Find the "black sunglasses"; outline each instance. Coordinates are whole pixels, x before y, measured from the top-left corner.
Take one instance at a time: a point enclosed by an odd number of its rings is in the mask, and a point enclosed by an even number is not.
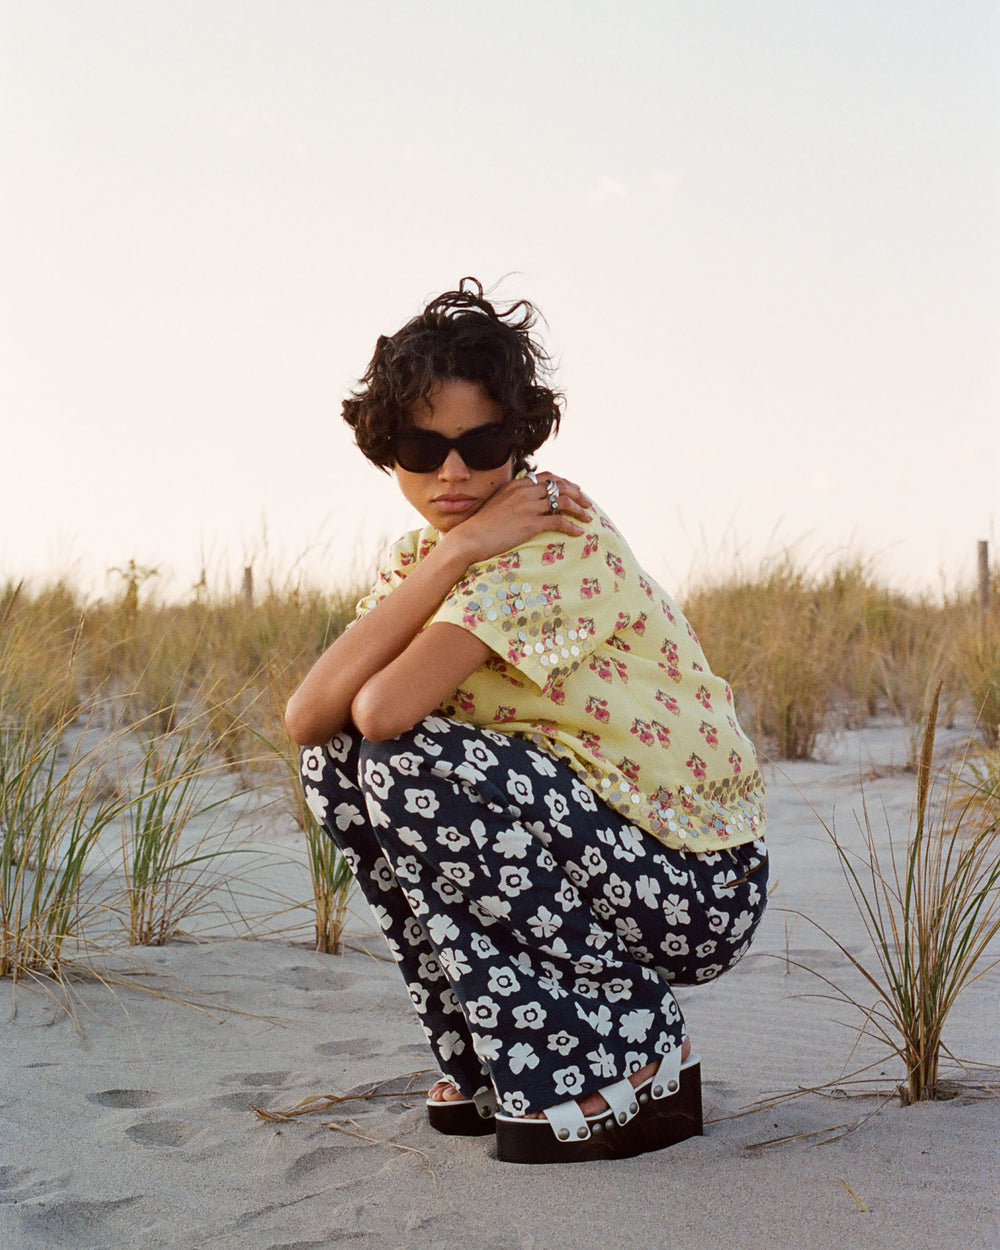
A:
[[[451,439],[430,430],[412,429],[396,435],[393,443],[394,461],[406,471],[420,473],[435,471],[441,467],[452,448],[456,449],[467,468],[474,470],[489,470],[501,467],[510,457],[518,442],[516,436],[500,424],[487,424],[469,431],[457,438]]]

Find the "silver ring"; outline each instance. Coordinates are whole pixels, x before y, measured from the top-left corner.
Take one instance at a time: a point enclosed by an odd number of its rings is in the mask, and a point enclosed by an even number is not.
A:
[[[530,469],[526,469],[526,476],[532,483],[537,484],[537,477],[535,472]]]
[[[559,510],[559,489],[557,484],[554,480],[548,479],[545,486],[548,502],[548,510],[550,514],[556,514]]]

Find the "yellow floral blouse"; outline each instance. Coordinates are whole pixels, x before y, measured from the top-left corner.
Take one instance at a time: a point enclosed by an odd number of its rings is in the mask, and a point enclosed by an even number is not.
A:
[[[580,779],[611,808],[667,845],[693,851],[710,851],[754,840],[764,834],[763,783],[753,746],[737,723],[729,685],[711,672],[694,632],[673,600],[644,572],[611,521],[595,505],[593,519],[582,537],[547,534],[472,568],[430,620],[453,623],[474,633],[496,653],[439,709],[443,715],[530,740],[568,762]],[[441,538],[436,528],[410,532],[396,543],[370,594],[358,604],[359,617],[393,589]]]

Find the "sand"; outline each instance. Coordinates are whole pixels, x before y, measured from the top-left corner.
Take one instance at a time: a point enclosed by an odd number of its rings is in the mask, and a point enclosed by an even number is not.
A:
[[[966,1075],[954,1099],[904,1108],[892,1094],[901,1066],[856,1036],[857,1016],[816,994],[824,987],[799,964],[851,983],[842,954],[797,912],[818,921],[860,954],[867,944],[819,816],[849,831],[862,794],[902,827],[912,806],[914,778],[897,767],[906,757],[905,735],[888,724],[821,740],[818,761],[767,768],[774,892],[752,954],[716,984],[682,992],[681,1000],[703,1069],[706,1134],[663,1152],[621,1162],[534,1168],[496,1162],[491,1138],[447,1139],[429,1129],[422,1104],[434,1065],[400,981],[362,904],[353,907],[344,954],[334,958],[310,950],[306,925],[274,932],[279,920],[254,922],[269,906],[245,873],[244,921],[161,946],[131,950],[109,939],[91,962],[115,983],[73,977],[67,987],[0,984],[0,1245],[6,1250],[56,1246],[299,1250],[348,1242],[370,1247],[515,1248],[714,1247],[1000,1247],[1000,1099],[977,1091]],[[1000,969],[971,986],[950,1017],[945,1042],[979,1077],[998,1085]],[[280,895],[308,898],[304,858],[283,818],[246,812],[247,830],[269,849],[255,870]],[[251,1107],[285,1111],[307,1097],[362,1091],[377,1084],[390,1096],[349,1101],[287,1121],[262,1120]],[[880,1092],[860,1092],[846,1075],[871,1061]]]

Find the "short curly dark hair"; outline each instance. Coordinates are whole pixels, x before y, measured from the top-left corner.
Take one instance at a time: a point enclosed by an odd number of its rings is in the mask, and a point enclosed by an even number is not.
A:
[[[447,291],[430,301],[423,311],[390,337],[380,335],[369,367],[342,408],[343,418],[354,431],[357,445],[372,463],[387,472],[394,465],[394,436],[411,425],[413,408],[427,399],[436,382],[455,379],[478,383],[503,412],[502,423],[516,433],[515,472],[528,466],[527,458],[559,427],[564,396],[540,381],[552,372],[552,360],[531,333],[538,311],[526,300],[517,301],[501,312],[486,298],[480,281],[464,276],[456,290]]]

